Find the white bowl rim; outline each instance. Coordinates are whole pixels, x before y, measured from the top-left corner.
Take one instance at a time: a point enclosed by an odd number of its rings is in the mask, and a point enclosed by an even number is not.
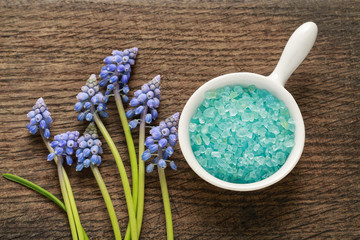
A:
[[[209,81],[196,90],[187,102],[180,116],[178,133],[179,135],[179,144],[184,157],[194,172],[206,181],[218,187],[225,189],[237,191],[251,191],[261,189],[269,186],[279,181],[289,174],[296,165],[300,158],[304,147],[305,139],[305,129],[303,119],[299,107],[291,94],[278,82],[259,74],[244,72],[232,73],[220,76],[217,77]],[[209,173],[199,164],[194,155],[191,146],[188,127],[191,118],[196,109],[203,101],[205,92],[227,86],[231,86],[234,85],[238,85],[245,86],[254,85],[258,88],[267,90],[279,99],[283,101],[289,110],[291,116],[295,122],[295,144],[288,158],[285,163],[277,172],[265,179],[254,183],[240,184],[227,182],[215,177]]]

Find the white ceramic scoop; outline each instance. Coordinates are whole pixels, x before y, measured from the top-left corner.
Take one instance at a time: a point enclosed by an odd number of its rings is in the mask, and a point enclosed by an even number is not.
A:
[[[212,184],[221,188],[238,191],[250,191],[264,188],[279,181],[287,175],[296,165],[302,153],[305,140],[305,132],[303,119],[299,108],[292,95],[283,87],[290,76],[305,58],[311,49],[316,39],[318,29],[315,23],[311,22],[307,22],[300,26],[292,35],[288,41],[277,65],[275,69],[270,76],[263,76],[258,74],[245,72],[228,74],[217,77],[209,81],[199,88],[190,98],[186,104],[182,112],[179,123],[179,139],[180,147],[185,158],[192,169],[203,179]],[[204,93],[210,90],[214,90],[233,85],[240,85],[246,87],[250,85],[254,85],[260,89],[265,89],[284,102],[289,110],[291,116],[295,122],[295,144],[288,158],[283,166],[275,173],[269,177],[261,181],[245,184],[230,183],[219,179],[208,173],[198,162],[192,150],[189,133],[189,123],[195,111],[201,104],[205,98]]]

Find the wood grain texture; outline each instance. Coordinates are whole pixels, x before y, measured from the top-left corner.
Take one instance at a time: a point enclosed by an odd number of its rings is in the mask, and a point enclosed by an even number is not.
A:
[[[221,190],[203,181],[188,166],[177,147],[174,159],[178,159],[179,170],[167,172],[176,239],[357,239],[360,235],[360,136],[360,82],[359,78],[360,48],[360,1],[134,1],[9,1],[0,1],[0,173],[8,172],[28,178],[61,198],[55,165],[46,161],[47,152],[39,136],[31,136],[25,128],[27,121],[26,114],[39,96],[44,98],[53,115],[52,135],[67,130],[85,130],[85,124],[77,122],[73,106],[77,92],[91,73],[98,73],[104,57],[113,50],[138,46],[139,54],[130,85],[131,89],[136,89],[156,75],[162,74],[162,99],[159,120],[176,111],[181,111],[189,96],[206,81],[226,73],[246,71],[267,75],[273,70],[288,38],[295,29],[304,22],[313,21],[318,24],[319,34],[314,47],[307,58],[291,77],[286,86],[293,95],[302,111],[306,128],[306,142],[304,152],[297,166],[285,179],[273,186],[256,192],[243,193]],[[23,187],[0,178],[0,239],[70,239],[70,232],[66,216],[55,204]],[[74,168],[67,168],[83,225],[91,239],[113,239],[112,229],[101,194],[90,171],[75,172]],[[157,174],[146,175],[146,203],[142,239],[165,239],[165,222],[160,189]],[[104,161],[100,168],[113,200],[122,231],[127,227],[126,206],[119,175],[109,150],[105,145]],[[110,116],[105,122],[125,160],[127,169],[130,174],[125,142],[114,104],[111,99],[109,110]]]

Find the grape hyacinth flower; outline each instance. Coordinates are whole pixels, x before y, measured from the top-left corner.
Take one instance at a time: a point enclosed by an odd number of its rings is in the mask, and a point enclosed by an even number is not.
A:
[[[150,131],[151,136],[146,139],[145,143],[147,150],[143,153],[142,158],[145,161],[149,160],[152,155],[156,155],[157,156],[153,159],[153,163],[151,163],[146,167],[146,171],[150,173],[154,170],[155,166],[157,166],[159,177],[163,201],[166,223],[167,235],[167,239],[174,239],[173,230],[172,217],[168,191],[167,186],[165,173],[165,169],[168,162],[172,169],[176,170],[177,166],[174,161],[167,160],[171,157],[174,151],[173,148],[176,144],[178,138],[177,129],[180,113],[175,113],[164,121],[160,122],[159,126],[153,127]],[[153,154],[156,150],[158,154]]]
[[[138,48],[134,47],[134,48],[124,50],[124,51],[115,50],[112,52],[112,56],[107,56],[104,60],[106,65],[102,67],[99,75],[102,79],[99,84],[102,87],[107,86],[107,91],[106,89],[105,96],[110,95],[113,90],[116,89],[118,93],[120,90],[122,97],[124,103],[128,102],[128,97],[126,96],[129,91],[128,82],[130,78],[131,66],[135,64],[135,60],[138,52]]]
[[[30,123],[26,126],[33,135],[39,130],[42,139],[47,148],[50,153],[47,157],[49,161],[54,160],[57,164],[58,175],[62,194],[66,208],[65,207],[67,213],[73,239],[83,240],[84,238],[88,239],[87,235],[82,227],[73,194],[71,190],[71,185],[62,163],[64,155],[69,166],[73,163],[71,157],[77,144],[76,141],[79,135],[79,132],[69,132],[55,136],[55,140],[50,144],[48,140],[50,136],[50,125],[52,121],[51,115],[43,99],[39,98],[33,108],[34,109],[27,114],[30,119]]]
[[[73,161],[72,157],[71,157],[74,153],[78,146],[77,141],[79,136],[79,132],[77,131],[68,131],[67,133],[63,133],[55,136],[54,140],[50,145],[53,149],[54,147],[54,152],[50,153],[47,158],[49,162],[53,160],[55,156],[61,156],[65,157],[66,163],[70,166],[72,165]]]
[[[86,168],[90,167],[92,171],[100,189],[108,211],[116,240],[121,240],[121,235],[117,217],[109,194],[104,181],[98,168],[101,163],[101,154],[103,153],[102,144],[97,133],[97,129],[95,123],[91,122],[86,129],[83,135],[77,140],[78,148],[76,152],[77,162],[76,171],[81,171],[84,167]]]
[[[99,90],[99,86],[95,74],[92,74],[88,80],[87,79],[86,85],[81,87],[81,91],[76,97],[78,101],[75,105],[74,109],[79,112],[80,112],[77,118],[80,121],[86,120],[90,122],[93,121],[94,115],[97,112],[101,116],[106,118],[108,115],[108,113],[104,111],[106,110],[107,106],[108,97],[105,97]]]
[[[109,96],[105,96],[99,91],[99,87],[96,77],[93,73],[87,81],[85,86],[81,88],[82,92],[77,95],[78,102],[76,103],[74,109],[80,113],[78,116],[78,120],[81,121],[85,119],[90,122],[94,122],[102,134],[108,145],[114,157],[114,159],[118,168],[124,189],[126,201],[128,208],[129,220],[131,227],[131,235],[136,239],[138,235],[137,232],[137,227],[135,210],[135,206],[131,192],[130,186],[125,168],[123,162],[114,142],[106,128],[102,122],[99,116],[106,117],[109,115],[105,111],[107,107],[106,103],[107,103]],[[84,166],[88,164],[88,161],[85,162],[86,158],[84,160]],[[124,117],[126,121],[125,111],[124,114]],[[91,168],[93,166],[90,164]],[[117,97],[115,94],[115,98]]]
[[[27,128],[30,132],[33,135],[37,133],[39,129],[47,140],[50,136],[50,125],[52,121],[51,115],[43,99],[44,98],[39,98],[36,103],[33,107],[33,110],[28,113],[27,115],[30,119],[30,123],[27,124]]]
[[[145,116],[144,120],[146,123],[150,123],[157,118],[158,114],[157,110],[156,110],[159,106],[161,97],[160,92],[160,86],[161,78],[159,74],[148,83],[143,85],[140,90],[135,91],[134,96],[131,100],[129,104],[133,108],[127,111],[126,115],[128,119],[142,114],[143,112]],[[139,122],[139,119],[135,119],[131,121],[130,120],[129,125],[130,129],[136,128]]]
[[[101,164],[101,154],[103,153],[102,144],[97,133],[97,131],[96,127],[94,123],[90,123],[88,127],[86,129],[84,133],[77,141],[78,146],[78,150],[76,152],[76,156],[78,160],[77,162],[76,171],[81,171],[84,167],[87,168],[91,165],[98,166]]]
[[[157,156],[154,160],[154,162],[149,164],[146,168],[147,172],[149,173],[153,171],[155,165],[163,169],[167,167],[167,162],[171,168],[176,171],[177,167],[176,162],[168,160],[174,152],[173,148],[176,144],[178,139],[177,127],[180,114],[176,113],[164,121],[160,122],[159,126],[153,127],[150,131],[151,136],[147,137],[145,141],[145,145],[147,148],[143,154],[141,158],[145,161],[149,160],[154,153],[157,152]]]

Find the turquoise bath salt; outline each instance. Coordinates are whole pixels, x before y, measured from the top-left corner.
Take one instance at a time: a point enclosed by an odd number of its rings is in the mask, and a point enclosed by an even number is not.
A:
[[[205,93],[205,98],[202,103],[196,110],[190,121],[189,130],[192,149],[196,158],[201,166],[212,175],[224,181],[235,183],[253,183],[264,179],[270,176],[280,169],[283,165],[288,157],[295,143],[294,138],[295,126],[294,121],[290,116],[289,111],[284,103],[266,90],[257,88],[254,86],[245,87],[239,86],[230,86]]]

